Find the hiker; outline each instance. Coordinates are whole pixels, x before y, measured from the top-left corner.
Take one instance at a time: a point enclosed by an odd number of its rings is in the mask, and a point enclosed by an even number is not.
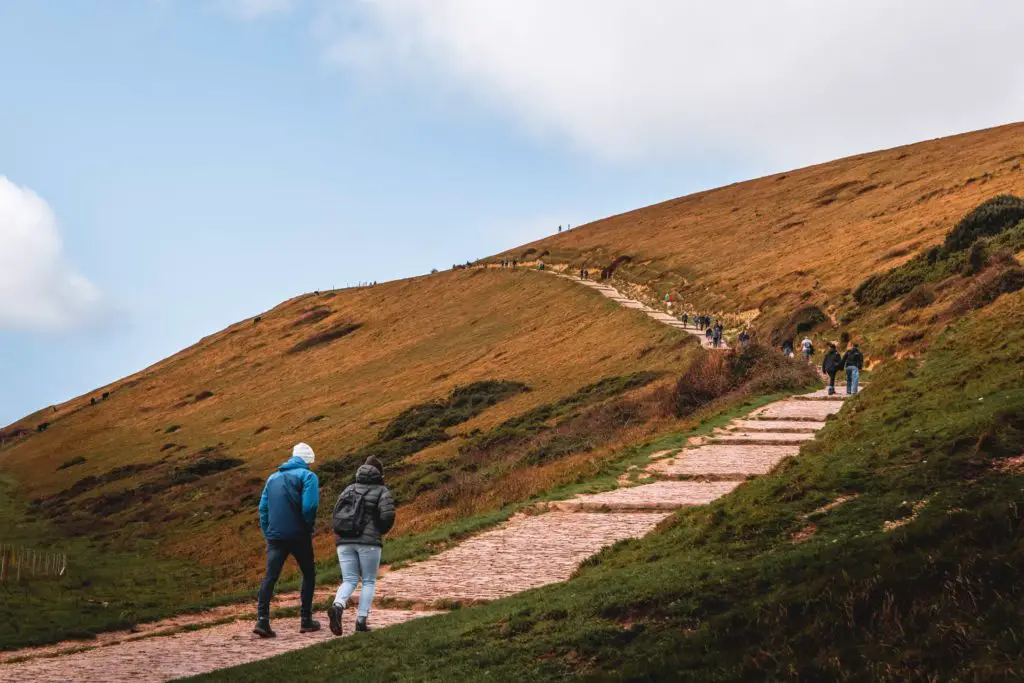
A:
[[[782,353],[786,356],[791,358],[794,355],[793,350],[792,340],[787,339],[783,341],[781,347]]]
[[[543,260],[541,258],[537,263],[537,270],[543,271],[545,269],[545,265]]]
[[[384,485],[383,466],[378,458],[371,455],[357,471],[354,484],[349,485],[338,498],[332,516],[336,539],[336,547],[342,578],[342,582],[328,611],[331,632],[339,636],[343,634],[342,627],[343,612],[348,606],[348,602],[361,576],[362,588],[357,609],[356,632],[369,632],[367,621],[375,590],[376,577],[380,562],[383,536],[392,528],[395,520],[394,503],[389,489]]]
[[[842,358],[838,351],[835,343],[828,343],[828,350],[823,359],[822,368],[823,373],[829,377],[828,394],[832,396],[835,392],[835,377],[837,373],[842,367]]]
[[[859,375],[862,368],[864,359],[857,343],[853,343],[851,348],[842,356],[841,363],[846,375],[847,387],[846,391],[847,395],[858,393]]]
[[[713,330],[709,327],[708,327],[705,332],[705,336],[708,342],[712,341],[713,334]]]
[[[743,347],[747,346],[750,340],[750,337],[747,331],[743,330],[738,336],[738,340]]]
[[[320,624],[312,618],[312,603],[315,584],[315,565],[312,537],[319,501],[319,480],[309,468],[316,458],[313,449],[305,443],[299,443],[294,446],[291,457],[268,478],[259,503],[259,524],[267,542],[267,570],[258,594],[258,620],[253,632],[264,639],[277,635],[270,627],[270,605],[276,583],[288,556],[293,556],[302,572],[300,616],[300,633],[314,632],[320,630]]]
[[[802,354],[803,358],[805,362],[809,362],[811,357],[814,352],[813,343],[810,339],[805,337],[805,339],[801,342]]]
[[[687,313],[683,313],[680,318],[684,326],[684,330],[687,327],[689,316]]]

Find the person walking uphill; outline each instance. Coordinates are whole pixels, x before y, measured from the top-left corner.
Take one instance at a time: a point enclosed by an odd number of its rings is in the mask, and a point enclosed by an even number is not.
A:
[[[360,632],[370,631],[367,622],[375,590],[376,578],[380,562],[384,536],[391,530],[395,520],[395,507],[390,491],[384,484],[382,463],[372,455],[357,471],[354,484],[349,485],[337,499],[332,517],[336,538],[336,547],[342,578],[342,582],[328,611],[331,633],[342,636],[342,617],[358,581],[362,578],[362,590],[359,598],[355,631]]]
[[[258,594],[258,620],[253,632],[264,638],[276,636],[270,625],[270,605],[276,583],[288,556],[294,557],[302,573],[300,616],[300,633],[319,631],[320,623],[312,619],[312,604],[315,585],[315,566],[312,538],[319,501],[319,479],[309,468],[316,458],[313,449],[304,442],[294,446],[291,457],[268,478],[259,503],[260,526],[267,542],[267,570]]]
[[[835,343],[828,343],[828,350],[823,358],[822,371],[829,377],[828,394],[832,396],[835,392],[835,377],[838,371],[842,369],[842,358],[838,351]]]
[[[858,393],[859,375],[863,365],[864,358],[862,353],[859,349],[858,344],[854,343],[851,348],[842,356],[842,364],[846,375],[847,385],[847,395]]]

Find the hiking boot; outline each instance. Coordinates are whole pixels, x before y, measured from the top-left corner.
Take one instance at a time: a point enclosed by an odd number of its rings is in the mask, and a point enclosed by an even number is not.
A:
[[[330,630],[335,636],[343,636],[343,627],[342,623],[344,608],[344,606],[338,603],[334,603],[327,608],[327,613],[329,620],[329,626]]]
[[[263,617],[258,619],[257,623],[252,632],[262,638],[271,638],[276,637],[276,633],[271,629],[270,625],[269,618]]]
[[[320,623],[309,616],[301,617],[300,633],[307,633],[319,631],[321,627]]]
[[[368,626],[367,621],[367,617],[357,617],[355,628],[355,632],[370,632],[371,630]]]

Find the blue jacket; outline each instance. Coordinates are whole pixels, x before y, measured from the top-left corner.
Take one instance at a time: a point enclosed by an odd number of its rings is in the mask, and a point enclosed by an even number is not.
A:
[[[319,482],[317,477],[300,457],[292,457],[284,463],[267,480],[259,505],[260,527],[267,540],[291,540],[312,535],[319,502]]]

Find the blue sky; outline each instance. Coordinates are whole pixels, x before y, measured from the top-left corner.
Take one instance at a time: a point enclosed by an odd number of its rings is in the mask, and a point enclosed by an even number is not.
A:
[[[759,16],[750,0],[723,2],[752,9],[748,24],[735,21],[735,6],[712,10],[702,3],[604,0],[506,3],[486,0],[107,0],[103,2],[0,2],[0,177],[0,334],[0,425],[140,369],[225,326],[304,291],[414,275],[486,255],[549,233],[561,223],[576,224],[690,192],[845,154],[1011,121],[1024,105],[1009,29],[972,20],[951,3],[946,17],[919,23],[921,3],[902,11],[867,1],[853,17],[808,10],[807,2],[781,2],[779,15]],[[947,49],[951,35],[971,47],[1008,43],[1004,67],[985,71],[1001,92],[952,103],[929,88],[961,72],[978,88],[977,61],[965,48]],[[895,28],[878,31],[877,57],[821,59],[816,50],[854,44],[865,23],[883,17]],[[708,38],[727,30],[738,42],[727,48]],[[1012,3],[989,0],[996,8],[1020,14]],[[761,31],[776,20],[780,31]]]

